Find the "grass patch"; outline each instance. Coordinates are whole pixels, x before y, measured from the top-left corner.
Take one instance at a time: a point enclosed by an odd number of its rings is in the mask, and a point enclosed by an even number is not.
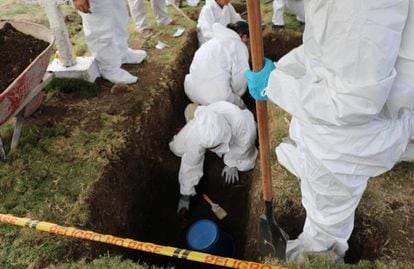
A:
[[[78,268],[87,269],[93,269],[97,268],[104,269],[110,269],[114,268],[121,269],[141,269],[148,268],[135,263],[130,260],[123,260],[118,256],[114,257],[107,255],[102,257],[91,262],[87,262],[83,260],[76,264],[70,263],[63,264],[56,266],[51,266],[47,269],[80,269]]]
[[[297,22],[296,15],[295,15],[287,9],[285,7],[284,14],[284,18],[285,28],[291,30],[303,32],[304,29],[304,25],[298,21]],[[262,4],[261,6],[262,16],[262,21],[266,22],[267,27],[272,27],[272,20],[273,10],[272,1],[271,1],[266,4]]]
[[[90,217],[89,207],[86,201],[90,193],[92,184],[98,179],[108,162],[117,151],[116,147],[124,147],[126,133],[117,131],[116,126],[125,121],[125,115],[101,113],[91,118],[65,113],[57,123],[53,121],[38,125],[25,124],[19,144],[13,153],[9,154],[6,163],[1,163],[0,176],[0,212],[33,219],[82,228],[87,225]],[[60,268],[144,268],[132,262],[106,256],[93,262],[85,262],[90,258],[87,253],[79,253],[86,243],[82,241],[23,228],[0,224],[0,268],[44,268],[49,265],[63,264]],[[25,20],[48,25],[44,12],[38,5],[24,5],[13,0],[3,0],[0,5],[0,18],[5,19]],[[94,84],[74,79],[55,79],[48,87],[47,91],[69,94],[79,94],[81,98],[96,97],[98,88]],[[161,51],[156,55],[167,65],[171,65],[186,37],[173,38],[176,27],[164,26],[154,30],[159,34],[153,40],[159,38],[171,46],[167,49]],[[71,6],[62,6],[72,41],[76,43],[73,48],[78,56],[87,52],[79,16]],[[60,102],[64,101],[67,106],[66,97],[53,94],[45,102],[46,106],[56,107],[56,111],[62,113],[59,107]],[[0,129],[0,133],[5,145],[10,145],[14,125],[10,124]],[[72,110],[87,109],[89,100],[76,100],[71,106]],[[131,26],[131,40],[140,38]],[[191,25],[180,18],[173,18],[181,25]],[[148,16],[151,25],[155,25],[152,11]],[[73,262],[72,258],[80,256],[86,259]],[[72,119],[76,120],[76,125],[71,124]],[[154,48],[147,45],[148,49]],[[130,20],[130,26],[134,24]]]
[[[46,92],[59,92],[67,94],[75,93],[78,94],[80,98],[89,98],[97,96],[99,88],[96,84],[81,79],[67,78],[54,78],[47,86],[45,89]]]
[[[102,157],[110,154],[107,145],[119,139],[113,129],[112,116],[106,115],[101,117],[102,127],[99,131],[94,132],[82,130],[78,128],[68,129],[63,126],[57,125],[52,127],[38,126],[28,126],[23,129],[19,146],[16,151],[9,155],[7,161],[1,164],[0,175],[0,212],[71,226],[83,226],[89,218],[89,213],[85,200],[88,195],[91,184],[96,181],[107,162],[106,158]],[[25,268],[30,265],[39,267],[43,264],[63,261],[71,256],[76,247],[75,240],[0,224],[0,234],[4,235],[0,239],[0,268]],[[1,137],[11,137],[12,127],[1,129]]]

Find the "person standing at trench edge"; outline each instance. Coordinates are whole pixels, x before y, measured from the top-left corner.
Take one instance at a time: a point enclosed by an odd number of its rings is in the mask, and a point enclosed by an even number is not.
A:
[[[142,37],[149,37],[154,34],[148,24],[144,2],[144,0],[127,0],[130,8],[131,16],[136,26],[136,30],[144,36]],[[175,21],[169,16],[165,0],[151,0],[151,6],[158,25],[174,25]]]
[[[239,181],[238,171],[247,171],[254,168],[257,155],[257,150],[255,146],[256,136],[256,126],[253,115],[249,110],[240,108],[230,103],[224,101],[220,101],[207,106],[198,106],[194,112],[194,118],[188,117],[189,120],[182,130],[175,136],[169,144],[170,149],[176,156],[181,157],[181,163],[179,173],[179,180],[181,197],[178,204],[177,212],[179,216],[185,215],[188,211],[190,207],[190,197],[196,194],[195,186],[198,184],[203,175],[203,169],[205,153],[208,149],[224,159],[225,166],[222,171],[226,184],[232,184]]]
[[[272,29],[275,30],[279,29],[283,29],[285,25],[284,18],[284,13],[285,7],[289,10],[296,15],[296,19],[301,23],[305,23],[304,5],[304,1],[302,0],[273,0],[273,6],[272,25]]]
[[[129,19],[126,3],[121,0],[74,0],[73,2],[76,9],[78,9],[82,19],[82,23],[85,36],[88,47],[93,54],[97,63],[101,76],[113,83],[122,83],[131,84],[136,82],[138,78],[120,67],[123,64],[139,64],[146,58],[147,54],[144,50],[133,50],[128,47],[128,39],[129,35],[127,31],[128,17]]]
[[[306,218],[303,231],[296,240],[288,240],[286,256],[291,260],[302,261],[305,253],[317,253],[333,257],[336,262],[342,262],[348,247],[348,240],[353,230],[355,211],[367,186],[368,179],[390,170],[398,161],[414,161],[414,144],[410,143],[414,134],[414,0],[355,0],[345,1],[307,0],[305,4],[306,23],[302,45],[279,60],[276,70],[271,60],[266,60],[264,68],[259,72],[248,71],[246,75],[250,93],[257,100],[270,100],[292,115],[288,139],[284,140],[276,149],[278,161],[300,180],[302,203],[306,211]]]

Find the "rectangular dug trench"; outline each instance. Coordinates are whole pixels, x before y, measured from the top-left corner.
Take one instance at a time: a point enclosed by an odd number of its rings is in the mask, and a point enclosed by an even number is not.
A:
[[[182,50],[182,54],[170,75],[171,81],[154,96],[153,105],[141,117],[141,124],[139,133],[131,132],[126,146],[117,159],[112,161],[96,185],[89,202],[92,208],[91,228],[100,232],[162,245],[188,249],[185,238],[188,226],[199,219],[208,219],[214,221],[220,229],[229,234],[234,239],[235,251],[234,258],[244,259],[245,258],[254,259],[258,256],[253,253],[246,254],[246,250],[255,247],[256,227],[248,222],[257,222],[258,218],[251,216],[251,208],[261,208],[262,201],[251,194],[252,182],[260,180],[258,171],[240,173],[240,183],[226,186],[220,172],[224,166],[223,161],[214,154],[207,153],[204,165],[204,175],[197,187],[197,196],[192,197],[188,222],[184,223],[178,218],[176,213],[179,194],[178,172],[181,160],[170,152],[168,145],[173,136],[185,124],[183,113],[185,107],[189,102],[183,91],[183,81],[198,45],[195,31],[193,31]],[[96,252],[105,252],[109,249],[113,252],[134,260],[157,266],[173,266],[177,268],[218,268],[213,266],[173,258],[113,247],[95,245],[102,250]],[[301,36],[297,35],[294,40],[269,37],[265,40],[265,49],[271,53],[266,53],[269,58],[276,60],[301,43]],[[214,201],[222,206],[229,214],[222,220],[217,219],[210,207],[201,197],[202,192],[206,194]]]

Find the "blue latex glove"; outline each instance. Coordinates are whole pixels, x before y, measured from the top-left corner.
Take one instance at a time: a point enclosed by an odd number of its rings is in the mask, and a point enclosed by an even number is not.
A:
[[[264,67],[258,72],[254,72],[250,70],[247,70],[244,75],[247,81],[250,95],[256,100],[260,101],[264,101],[268,100],[268,98],[265,90],[267,87],[268,82],[270,74],[276,67],[270,59],[266,58],[265,59]]]

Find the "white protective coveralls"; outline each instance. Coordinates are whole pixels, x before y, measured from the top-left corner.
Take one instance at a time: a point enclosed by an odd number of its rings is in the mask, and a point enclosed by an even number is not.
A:
[[[236,167],[238,171],[246,171],[254,168],[257,155],[257,150],[255,146],[256,134],[256,127],[253,115],[248,109],[243,110],[232,104],[224,101],[221,101],[207,106],[199,106],[195,112],[194,119],[190,120],[179,133],[175,135],[169,146],[172,152],[177,156],[182,157],[179,173],[180,193],[183,195],[190,195],[192,196],[196,194],[195,187],[199,182],[203,174],[203,167],[205,151],[208,149],[215,153],[220,157],[224,156],[224,163],[229,167]]]
[[[184,85],[185,92],[191,101],[203,105],[207,105],[219,101],[227,101],[236,105],[242,108],[246,108],[241,96],[246,92],[247,82],[244,76],[244,72],[249,69],[249,55],[247,47],[242,41],[239,35],[234,31],[218,23],[213,23],[214,38],[208,41],[196,51],[193,61],[190,67],[190,73],[186,75]]]
[[[275,25],[280,26],[284,26],[284,18],[283,16],[285,7],[291,11],[292,13],[296,15],[296,19],[301,22],[305,23],[304,1],[302,0],[273,0],[273,7],[272,24]]]
[[[195,7],[199,4],[200,0],[187,0],[187,4],[192,7]]]
[[[206,0],[206,3],[201,10],[199,16],[197,24],[198,38],[200,46],[210,39],[214,37],[213,29],[212,27],[214,23],[219,23],[226,27],[230,23],[234,23],[238,21],[244,21],[241,17],[235,10],[233,6],[229,3],[221,8],[215,0]]]
[[[135,23],[137,31],[140,32],[144,30],[149,28],[148,22],[146,18],[146,11],[145,9],[144,0],[127,0],[130,8],[131,16]],[[158,25],[166,25],[171,24],[172,20],[168,14],[168,12],[165,0],[151,0],[152,9]]]
[[[88,46],[95,58],[100,72],[103,77],[114,83],[133,83],[137,81],[137,77],[120,68],[122,63],[138,63],[145,59],[147,52],[140,50],[132,50],[128,48],[128,37],[127,26],[129,18],[125,1],[101,0],[90,0],[91,14],[79,12],[82,18],[83,28]]]
[[[296,240],[288,241],[287,258],[298,259],[302,253],[334,250],[339,258],[343,257],[348,248],[347,242],[353,229],[355,210],[367,185],[368,179],[388,171],[400,160],[414,160],[409,140],[413,133],[414,70],[414,0],[355,0],[345,1],[305,0],[306,24],[302,45],[279,60],[277,67],[270,75],[267,91],[268,98],[293,116],[289,132],[294,143],[282,143],[275,149],[279,162],[300,179],[303,205],[307,214],[302,234]]]

